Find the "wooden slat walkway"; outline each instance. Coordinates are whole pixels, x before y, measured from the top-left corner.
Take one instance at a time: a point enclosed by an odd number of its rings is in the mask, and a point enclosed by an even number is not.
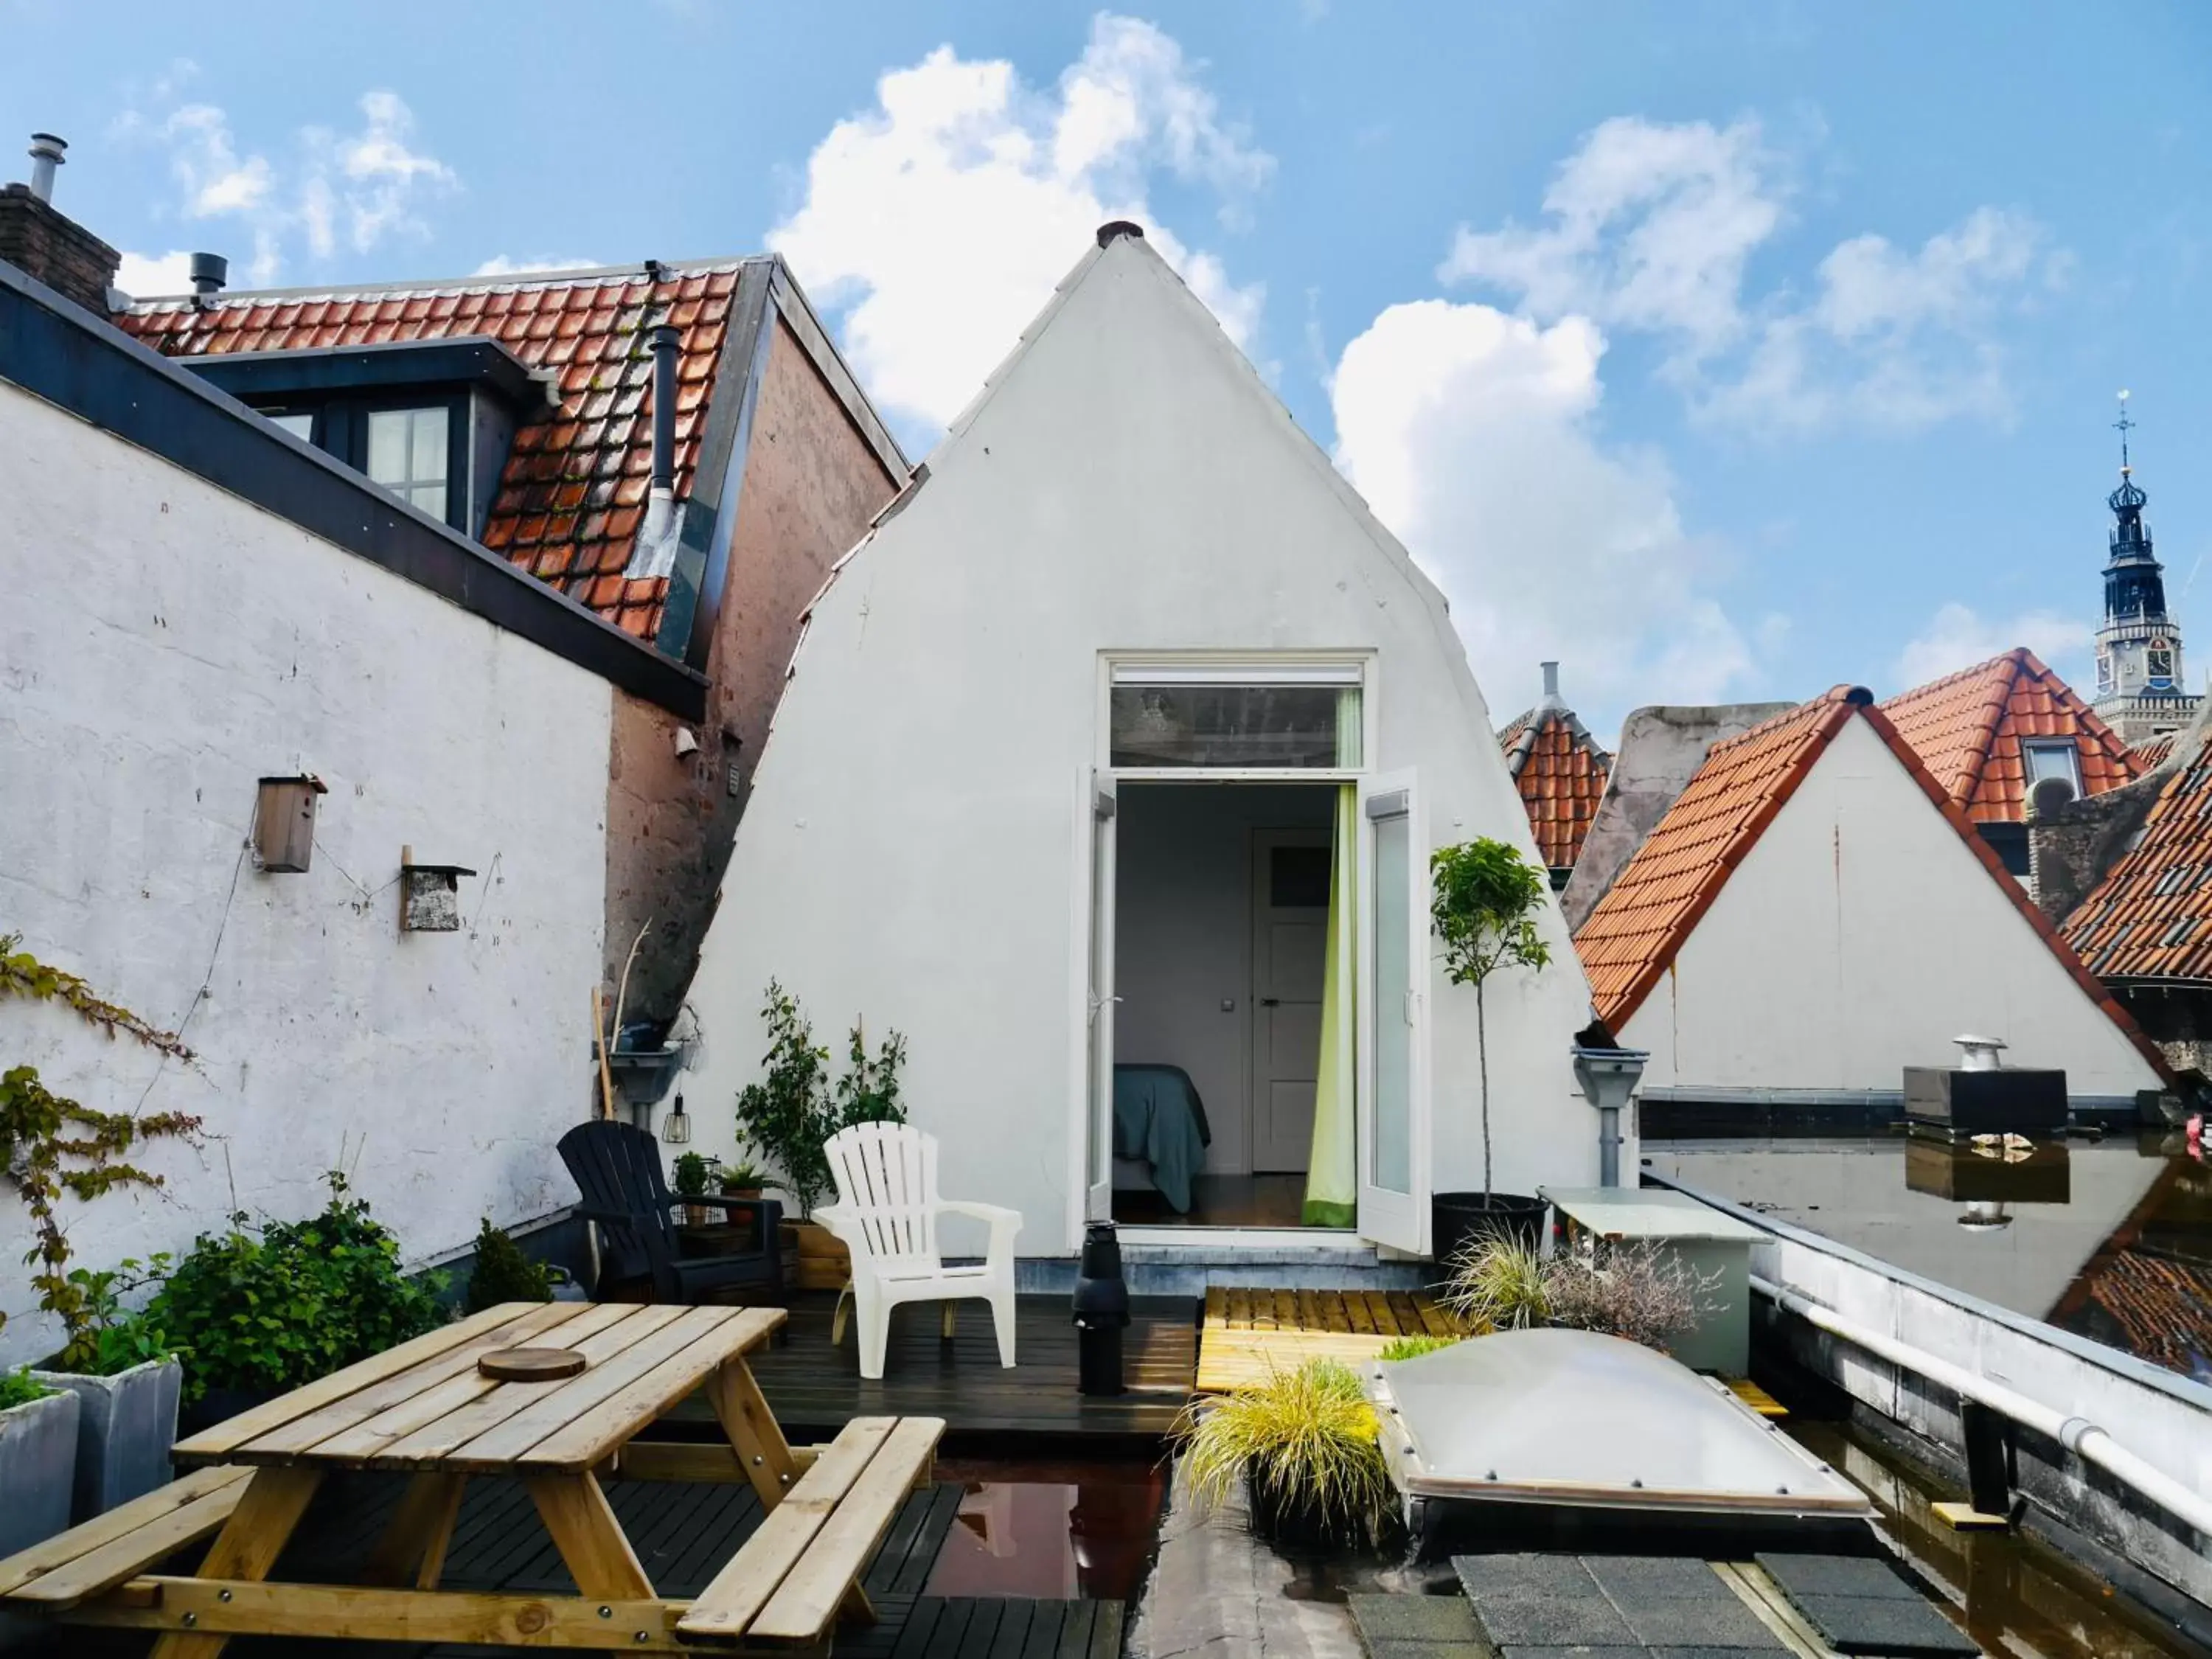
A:
[[[956,1338],[948,1345],[940,1339],[937,1304],[901,1308],[892,1317],[884,1379],[872,1383],[859,1377],[855,1339],[849,1329],[842,1346],[829,1343],[834,1295],[806,1291],[793,1297],[786,1339],[754,1351],[747,1358],[769,1407],[794,1443],[829,1439],[854,1416],[939,1416],[949,1425],[939,1451],[969,1453],[1003,1449],[1006,1436],[1089,1442],[1091,1450],[1146,1449],[1166,1433],[1193,1392],[1198,1347],[1194,1297],[1139,1298],[1124,1339],[1125,1375],[1132,1391],[1116,1398],[1093,1398],[1079,1394],[1076,1338],[1066,1297],[1024,1296],[1018,1301],[1018,1365],[1010,1370],[1000,1366],[988,1308],[979,1302],[961,1304]],[[656,1433],[675,1422],[712,1424],[703,1401],[695,1397],[663,1418]]]
[[[1371,1291],[1299,1291],[1215,1287],[1207,1291],[1195,1387],[1202,1394],[1236,1392],[1315,1358],[1329,1358],[1355,1364],[1372,1358],[1388,1342],[1404,1335],[1464,1335],[1465,1327],[1423,1292]]]
[[[974,1659],[974,1656],[991,1656],[993,1659],[1119,1659],[1122,1648],[1124,1606],[1116,1602],[1032,1601],[1012,1598],[1000,1600],[945,1600],[926,1596],[914,1605],[890,1659]]]

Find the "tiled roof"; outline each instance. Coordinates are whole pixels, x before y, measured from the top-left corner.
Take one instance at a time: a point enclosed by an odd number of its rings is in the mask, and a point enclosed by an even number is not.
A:
[[[1854,712],[1842,687],[1713,747],[1692,779],[1641,845],[1574,939],[1601,1018],[1617,1030],[1656,981],[1732,872],[1804,776],[1811,763]]]
[[[1574,936],[1599,1017],[1617,1031],[1656,986],[1721,890],[1838,733],[1855,717],[1866,720],[2071,976],[2127,1036],[2162,1078],[2172,1075],[2165,1058],[2039,910],[1895,726],[1863,688],[1837,686],[1820,697],[1711,747],[1703,764]]]
[[[624,579],[647,499],[652,441],[650,326],[665,320],[680,329],[675,495],[688,497],[743,259],[693,267],[662,267],[659,281],[643,272],[564,273],[327,293],[227,294],[203,305],[188,299],[147,301],[116,319],[120,325],[167,356],[338,347],[459,336],[495,337],[525,363],[557,373],[560,409],[518,430],[482,538],[484,544],[638,637],[652,640],[661,622],[667,579]]]
[[[2131,744],[2139,777],[2154,769],[2171,756],[2178,733],[2169,732]]]
[[[2136,846],[2121,857],[2063,924],[2063,935],[2095,974],[2106,980],[2139,978],[2212,980],[2212,746],[2206,747],[2170,779],[2150,809]]]
[[[1555,869],[1571,868],[1580,851],[1607,778],[1611,759],[1572,714],[1557,707],[1541,706],[1522,714],[1501,731],[1498,736],[1546,865]]]
[[[2146,1251],[2123,1249],[2094,1273],[2088,1291],[2090,1302],[2116,1325],[2128,1351],[2165,1368],[2202,1379],[2212,1371],[2212,1269]]]
[[[2082,793],[2092,796],[2131,781],[2145,769],[2138,757],[2060,678],[2024,647],[1893,697],[1881,707],[1955,803],[1975,822],[2021,822],[2026,815],[2027,777],[2021,738],[2071,738],[2078,752]]]

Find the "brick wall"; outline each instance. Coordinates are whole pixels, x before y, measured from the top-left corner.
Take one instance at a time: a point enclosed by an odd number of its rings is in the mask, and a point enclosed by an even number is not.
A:
[[[120,264],[118,252],[33,193],[26,184],[12,183],[0,188],[0,260],[15,265],[77,304],[103,317],[108,315],[106,295]]]
[[[2078,799],[2048,812],[2031,811],[2027,825],[2031,872],[2027,884],[2038,907],[2054,925],[2061,925],[2117,862],[2142,824],[2172,775],[2164,769],[2117,789]]]

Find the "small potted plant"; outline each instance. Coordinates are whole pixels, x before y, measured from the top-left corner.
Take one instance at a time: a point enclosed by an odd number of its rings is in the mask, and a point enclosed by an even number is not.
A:
[[[167,1483],[171,1477],[169,1453],[177,1434],[183,1376],[176,1351],[155,1317],[123,1309],[124,1297],[161,1280],[171,1261],[167,1255],[155,1255],[146,1263],[131,1258],[108,1271],[71,1270],[66,1279],[71,1293],[58,1307],[70,1336],[62,1350],[32,1376],[46,1387],[74,1394],[80,1401],[72,1519],[82,1522]]]
[[[471,1314],[508,1302],[546,1302],[555,1299],[546,1265],[529,1259],[510,1236],[483,1217],[473,1254],[473,1263],[463,1298],[463,1312]]]
[[[708,1195],[714,1172],[708,1158],[695,1152],[685,1152],[676,1158],[673,1168],[673,1187],[678,1196],[696,1200]],[[715,1214],[710,1206],[689,1202],[683,1206],[684,1224],[696,1228],[711,1224]]]
[[[1338,1361],[1322,1359],[1275,1375],[1256,1388],[1212,1401],[1193,1402],[1177,1431],[1191,1493],[1203,1508],[1218,1507],[1242,1486],[1247,1490],[1252,1531],[1269,1541],[1322,1547],[1379,1545],[1389,1528],[1392,1510],[1389,1478],[1378,1441],[1379,1422],[1353,1371]]]
[[[1477,1238],[1455,1260],[1443,1300],[1476,1330],[1510,1330],[1546,1326],[1594,1331],[1664,1351],[1717,1309],[1717,1273],[1702,1273],[1649,1241],[1613,1243],[1542,1257],[1518,1239],[1493,1236]]]
[[[25,1369],[0,1373],[0,1491],[7,1498],[0,1506],[0,1558],[11,1555],[65,1529],[70,1522],[81,1403],[76,1393],[49,1388]]]
[[[720,1172],[720,1193],[726,1197],[752,1200],[763,1198],[769,1179],[766,1172],[750,1159],[742,1159],[734,1164],[725,1166]]]

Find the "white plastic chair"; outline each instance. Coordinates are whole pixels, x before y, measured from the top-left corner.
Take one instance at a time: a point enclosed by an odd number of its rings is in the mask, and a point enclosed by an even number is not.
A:
[[[814,1210],[813,1218],[848,1246],[852,1260],[851,1291],[857,1322],[861,1376],[872,1381],[883,1377],[890,1311],[901,1303],[944,1301],[944,1332],[951,1334],[954,1301],[976,1297],[990,1302],[1002,1367],[1016,1365],[1014,1240],[1023,1224],[1019,1212],[1002,1206],[942,1199],[938,1193],[938,1142],[934,1137],[907,1125],[872,1122],[842,1130],[824,1144],[839,1201]],[[939,1251],[938,1218],[946,1212],[987,1221],[990,1230],[986,1261],[981,1265],[946,1267]],[[832,1340],[842,1339],[842,1301]]]

